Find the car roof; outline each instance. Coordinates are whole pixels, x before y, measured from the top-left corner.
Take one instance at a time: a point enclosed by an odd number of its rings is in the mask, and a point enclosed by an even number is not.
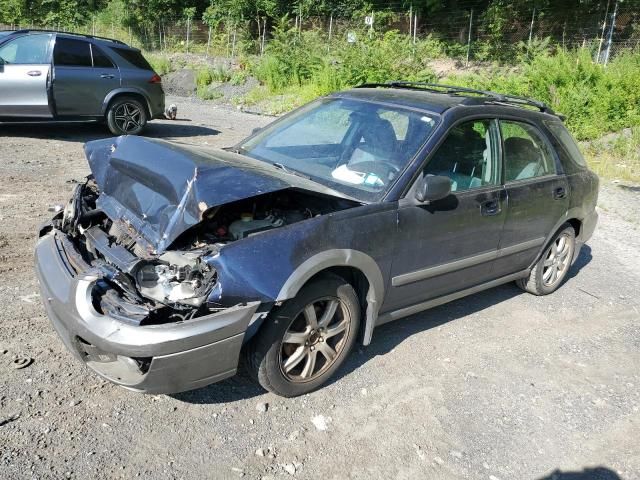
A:
[[[336,93],[330,96],[341,98],[350,98],[358,100],[386,103],[404,107],[418,109],[440,114],[452,108],[460,106],[501,106],[512,107],[508,110],[512,113],[516,111],[527,117],[547,114],[563,119],[544,103],[532,99],[489,91],[484,91],[452,86],[426,83],[394,81],[382,84],[367,84],[345,91]]]
[[[64,32],[55,30],[37,29],[22,29],[24,30],[4,31],[0,31],[0,38],[7,37],[13,35],[25,35],[43,33],[49,33],[54,34],[58,37],[76,39],[80,38],[91,41],[96,44],[139,51],[139,49],[130,46],[119,40],[91,35],[72,32]]]

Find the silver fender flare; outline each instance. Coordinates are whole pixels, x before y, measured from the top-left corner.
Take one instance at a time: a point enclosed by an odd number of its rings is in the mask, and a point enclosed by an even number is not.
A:
[[[361,271],[368,280],[369,287],[366,297],[367,304],[364,337],[363,345],[368,345],[371,341],[373,331],[384,295],[384,283],[382,274],[375,260],[365,253],[350,249],[332,249],[314,255],[306,260],[294,270],[280,290],[276,300],[280,302],[295,297],[302,286],[314,275],[331,267],[352,267]]]

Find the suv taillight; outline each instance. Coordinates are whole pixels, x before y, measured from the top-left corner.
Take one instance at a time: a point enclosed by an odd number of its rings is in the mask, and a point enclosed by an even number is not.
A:
[[[148,82],[148,83],[155,84],[160,84],[161,82],[161,77],[157,74],[154,73],[154,74]]]

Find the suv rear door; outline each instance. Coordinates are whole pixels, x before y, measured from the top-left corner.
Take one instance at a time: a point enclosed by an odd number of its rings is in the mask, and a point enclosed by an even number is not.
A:
[[[31,34],[18,36],[3,43],[0,47],[0,117],[21,117],[50,118],[52,114],[49,102],[49,94],[48,90],[50,79],[51,38],[52,34]]]
[[[100,47],[87,40],[57,36],[53,54],[54,74],[53,89],[56,113],[60,116],[101,116],[103,102],[109,92],[120,86],[120,74],[118,68]]]
[[[521,121],[501,119],[500,128],[502,140],[504,181],[508,199],[507,216],[500,244],[502,254],[496,262],[496,275],[501,276],[528,268],[534,260],[548,236],[566,214],[569,204],[569,186],[556,154],[548,140],[535,125]]]

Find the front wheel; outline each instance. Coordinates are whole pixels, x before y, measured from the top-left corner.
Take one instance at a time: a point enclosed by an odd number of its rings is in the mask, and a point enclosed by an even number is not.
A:
[[[121,97],[115,99],[110,105],[106,115],[107,124],[110,131],[115,135],[137,135],[143,130],[148,120],[146,110],[142,103],[137,99],[130,97]]]
[[[522,289],[536,295],[545,295],[554,292],[563,282],[570,268],[575,249],[575,232],[572,226],[566,225],[554,238],[532,270],[529,276],[516,282]]]
[[[266,320],[265,324],[248,345],[246,353],[248,369],[265,389],[285,397],[293,397],[313,391],[325,383],[344,361],[355,343],[360,323],[360,307],[357,295],[351,285],[338,276],[326,275],[315,280],[302,288],[296,297],[275,308]]]

